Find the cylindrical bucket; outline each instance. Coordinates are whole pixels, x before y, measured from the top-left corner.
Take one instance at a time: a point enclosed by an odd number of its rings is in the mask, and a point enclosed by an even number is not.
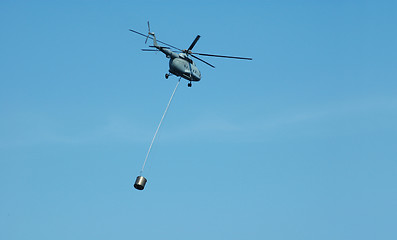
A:
[[[142,176],[138,176],[136,179],[134,186],[135,188],[139,190],[143,190],[147,181],[147,179],[146,179]]]

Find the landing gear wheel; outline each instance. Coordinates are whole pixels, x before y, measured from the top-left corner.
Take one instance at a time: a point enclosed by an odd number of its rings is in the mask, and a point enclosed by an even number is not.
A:
[[[192,83],[190,81],[188,84],[188,87],[192,87]]]
[[[168,79],[170,75],[169,74],[165,74],[165,78]]]

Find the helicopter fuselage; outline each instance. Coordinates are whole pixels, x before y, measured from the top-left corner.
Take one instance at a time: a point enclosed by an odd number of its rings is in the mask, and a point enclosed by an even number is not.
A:
[[[201,73],[193,61],[189,58],[187,56],[185,53],[179,53],[174,52],[169,49],[158,46],[155,45],[156,48],[165,54],[167,58],[170,58],[169,65],[169,72],[174,75],[179,76],[189,81],[200,81],[201,79]]]
[[[192,81],[200,81],[201,79],[201,74],[199,70],[191,59],[187,59],[179,57],[177,58],[171,58],[169,62],[169,72],[174,75],[182,77],[187,80]]]

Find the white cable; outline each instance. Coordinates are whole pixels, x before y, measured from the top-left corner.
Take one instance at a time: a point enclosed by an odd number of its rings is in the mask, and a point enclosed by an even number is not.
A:
[[[147,160],[153,144],[160,127],[165,116],[170,105],[174,95],[180,82],[180,78],[174,90],[168,103],[164,113],[161,119],[156,131],[149,147],[149,149],[146,155],[145,160],[143,164],[142,168],[140,172],[140,175],[142,175]]]

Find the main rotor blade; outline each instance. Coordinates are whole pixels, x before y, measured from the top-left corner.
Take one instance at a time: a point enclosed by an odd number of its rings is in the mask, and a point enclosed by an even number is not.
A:
[[[161,41],[157,39],[156,40],[156,41],[168,46],[178,50],[183,51],[182,49],[178,48],[167,43]],[[151,39],[153,39],[152,37]]]
[[[160,46],[161,49],[170,49],[170,47],[166,47]],[[150,46],[148,47],[156,48],[156,46]]]
[[[198,34],[190,46],[187,50],[188,51],[192,50],[195,45],[199,39],[200,38],[200,34],[199,36]]]
[[[128,29],[131,31],[142,36],[147,37],[147,35],[141,33],[131,29]]]
[[[140,49],[143,51],[150,51],[154,52],[161,51],[158,49],[149,49],[145,48],[147,49]],[[169,49],[168,47],[160,47],[162,48]],[[174,51],[178,53],[182,51]],[[148,46],[151,47],[153,46]]]
[[[176,47],[164,42],[157,39],[156,38],[157,42],[159,42],[163,44],[178,50],[183,51],[182,49]],[[130,31],[145,37],[145,38],[149,36],[147,35],[146,35],[131,29],[129,29]],[[154,39],[153,38],[150,34],[149,37],[150,39]]]
[[[214,68],[216,67],[211,64],[193,55],[190,55],[193,57],[201,61]]]
[[[242,57],[231,56],[219,55],[214,54],[198,53],[193,52],[190,54],[195,54],[203,56],[217,57],[226,58],[238,59],[247,60],[252,60],[252,58]]]

